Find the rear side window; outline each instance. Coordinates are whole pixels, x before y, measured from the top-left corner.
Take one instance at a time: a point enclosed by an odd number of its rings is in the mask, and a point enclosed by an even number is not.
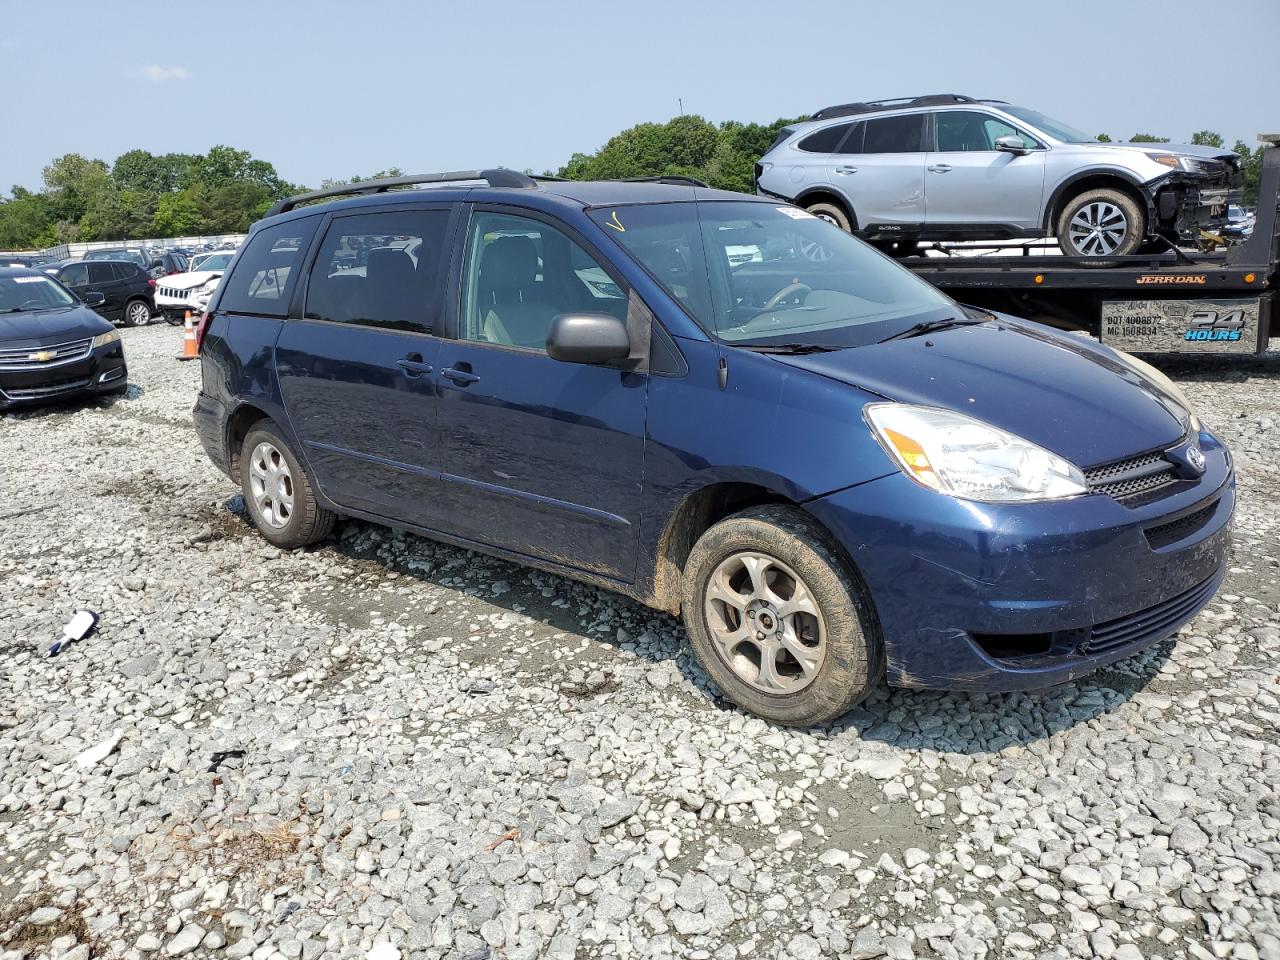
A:
[[[798,146],[802,151],[818,153],[837,153],[850,130],[856,125],[852,123],[845,123],[825,128],[816,132],[801,140]]]
[[[301,259],[320,219],[318,215],[290,221],[261,229],[249,240],[232,273],[224,281],[223,292],[217,308],[228,312],[287,317],[290,297],[297,281]]]
[[[922,151],[923,134],[923,122],[921,114],[903,116],[874,118],[866,121],[865,139],[862,152],[867,154],[890,153],[909,153]]]
[[[358,215],[333,219],[326,233],[308,281],[305,318],[385,328],[430,332],[437,317],[439,268],[450,217],[449,210],[418,210]]]
[[[107,262],[94,262],[87,265],[89,272],[89,282],[94,284],[111,282],[117,278],[112,268],[113,265]]]

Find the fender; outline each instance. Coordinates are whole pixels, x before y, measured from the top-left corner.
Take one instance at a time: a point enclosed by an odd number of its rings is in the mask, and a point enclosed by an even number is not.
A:
[[[1053,223],[1061,198],[1076,184],[1085,179],[1101,176],[1109,176],[1123,181],[1137,191],[1145,199],[1148,232],[1156,220],[1156,215],[1154,198],[1155,190],[1153,185],[1158,185],[1162,178],[1153,181],[1145,182],[1136,177],[1132,172],[1121,167],[1109,166],[1096,166],[1076,171],[1056,186],[1045,204],[1042,215],[1042,225],[1052,236],[1057,226]]]
[[[833,187],[817,185],[805,189],[789,202],[802,207],[806,199],[820,193],[837,197],[849,216],[852,231],[856,233],[859,228],[858,218],[855,210],[847,198],[840,191]]]

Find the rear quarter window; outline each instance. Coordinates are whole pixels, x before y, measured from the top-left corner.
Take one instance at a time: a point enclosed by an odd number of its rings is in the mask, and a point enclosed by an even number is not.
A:
[[[846,136],[853,127],[854,123],[846,123],[832,126],[818,131],[806,137],[799,142],[798,146],[802,151],[817,153],[837,153]]]
[[[318,215],[289,221],[259,230],[248,242],[230,275],[224,279],[224,289],[217,308],[222,311],[280,317],[287,317],[291,297],[301,271],[301,262],[320,218]]]

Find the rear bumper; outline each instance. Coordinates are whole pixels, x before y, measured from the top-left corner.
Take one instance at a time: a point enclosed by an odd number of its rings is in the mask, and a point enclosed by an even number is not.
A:
[[[1069,681],[1172,635],[1210,601],[1224,574],[1231,543],[1234,479],[1227,450],[1207,433],[1200,438],[1207,461],[1201,480],[1144,506],[1131,509],[1099,493],[1064,501],[1022,505],[991,505],[960,501],[929,491],[901,475],[888,477],[809,503],[810,511],[843,541],[869,586],[886,645],[888,682],[897,686],[984,691],[1028,690]]]
[[[16,371],[0,371],[0,410],[31,406],[80,396],[107,394],[124,390],[128,382],[127,366],[121,344],[117,342],[94,351],[82,361],[39,369]]]

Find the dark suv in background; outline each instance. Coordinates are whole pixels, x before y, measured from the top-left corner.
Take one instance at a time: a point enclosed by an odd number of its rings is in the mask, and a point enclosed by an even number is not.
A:
[[[1134,358],[1036,324],[965,308],[868,246],[796,207],[671,177],[658,182],[562,182],[496,170],[361,183],[283,201],[255,228],[222,279],[198,328],[203,380],[193,417],[208,456],[240,485],[252,521],[270,542],[291,550],[326,538],[339,513],[389,524],[589,581],[683,616],[692,648],[711,678],[739,705],[784,724],[810,724],[836,717],[877,683],[1005,691],[1063,682],[1171,634],[1211,599],[1225,571],[1235,490],[1229,455],[1168,378]]]
[[[90,293],[101,293],[104,299],[95,309],[107,319],[133,326],[147,325],[156,312],[154,298],[156,280],[133,261],[113,261],[96,259],[91,261],[74,261],[46,268],[45,272],[55,277],[83,300]]]

